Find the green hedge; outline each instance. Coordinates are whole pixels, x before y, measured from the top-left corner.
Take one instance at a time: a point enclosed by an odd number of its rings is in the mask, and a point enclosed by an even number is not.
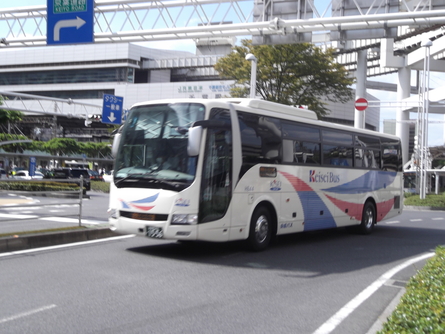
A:
[[[436,255],[428,261],[422,270],[408,282],[407,289],[399,304],[382,329],[378,334],[401,333],[409,334],[414,333],[422,333],[441,334],[445,333],[445,246],[441,246],[436,249]]]
[[[413,206],[420,206],[441,207],[445,207],[445,193],[437,194],[439,195],[431,194],[427,194],[424,199],[420,199],[420,196],[417,194],[413,194],[405,193],[404,196],[405,197],[404,201],[404,205]]]
[[[13,181],[9,182],[0,182],[0,190],[23,191],[79,191],[79,186],[74,183],[55,182],[37,181]]]
[[[97,181],[91,181],[91,190],[100,192],[109,193],[110,191],[110,184],[109,182]]]
[[[48,181],[15,181],[1,182],[0,180],[0,190],[23,191],[78,191],[79,187],[77,184],[73,183],[58,182]],[[98,181],[91,181],[91,190],[100,192],[109,193],[110,189],[110,183],[106,182]]]

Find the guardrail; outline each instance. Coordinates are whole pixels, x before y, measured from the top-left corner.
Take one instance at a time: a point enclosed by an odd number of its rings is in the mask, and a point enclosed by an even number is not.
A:
[[[31,203],[27,204],[17,203],[14,204],[14,208],[46,207],[51,207],[63,205],[78,205],[78,214],[63,215],[59,215],[59,217],[78,217],[79,227],[82,225],[82,202],[84,194],[83,189],[83,179],[81,176],[79,190],[51,191],[39,191],[5,190],[0,190],[0,193],[14,194],[24,196],[33,196],[63,198],[72,198],[76,200],[61,203],[60,200],[58,202],[41,204]],[[79,181],[63,179],[53,179],[31,180],[7,179],[0,179],[0,182],[34,182],[38,181],[43,182],[49,182],[72,183],[78,184]],[[6,219],[2,218],[2,221],[12,221],[23,220],[21,219]],[[0,208],[2,207],[1,202],[2,199],[0,197]],[[48,216],[42,216],[39,218],[50,217]]]

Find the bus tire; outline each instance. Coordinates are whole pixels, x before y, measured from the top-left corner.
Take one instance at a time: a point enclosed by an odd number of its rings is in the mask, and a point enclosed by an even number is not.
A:
[[[271,240],[272,236],[272,223],[271,216],[268,210],[265,207],[261,206],[256,208],[251,218],[250,228],[248,240],[249,245],[252,250],[257,251],[261,251],[267,248]]]
[[[365,235],[370,234],[372,231],[376,222],[376,210],[375,206],[371,201],[367,201],[364,206],[362,216],[361,223],[358,227],[358,232]]]

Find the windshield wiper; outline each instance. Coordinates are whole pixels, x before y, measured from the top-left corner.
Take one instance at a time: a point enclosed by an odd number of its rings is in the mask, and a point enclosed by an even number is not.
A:
[[[120,179],[116,181],[115,180],[115,184],[119,184],[119,183],[135,176],[142,176],[145,174],[141,173],[132,173],[130,174],[129,174],[121,179]],[[138,180],[134,180],[132,181],[136,181]]]
[[[174,182],[168,181],[164,179],[160,179],[151,177],[147,177],[144,173],[143,179],[150,182],[157,184],[160,184],[165,185],[175,188],[179,187],[178,182]]]

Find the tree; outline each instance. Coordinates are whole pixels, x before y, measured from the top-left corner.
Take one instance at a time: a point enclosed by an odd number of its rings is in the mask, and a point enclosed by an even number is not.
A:
[[[333,49],[324,50],[308,43],[273,45],[252,45],[251,40],[242,40],[242,45],[233,47],[233,52],[217,61],[215,68],[223,78],[237,80],[231,90],[232,97],[248,97],[250,89],[251,65],[244,57],[249,53],[255,54],[258,62],[257,68],[256,93],[266,100],[296,106],[306,106],[317,113],[318,117],[326,115],[328,111],[323,100],[345,103],[354,96],[350,87],[354,82],[352,78],[348,77],[348,73],[344,67],[336,62]]]
[[[11,110],[0,109],[0,125],[2,124],[6,124],[10,122],[13,123],[21,121],[23,117],[23,113],[19,111]],[[3,105],[4,97],[0,95],[0,106]]]
[[[110,144],[105,142],[96,143],[94,142],[88,142],[86,143],[80,143],[80,150],[90,157],[103,157],[107,156],[112,153],[111,152]]]
[[[79,152],[79,145],[77,141],[73,139],[69,138],[53,138],[45,144],[45,150],[49,152],[54,155],[65,155],[74,154]]]
[[[10,153],[18,152],[22,152],[30,147],[31,143],[22,142],[22,143],[18,142],[10,144],[2,145],[1,144],[0,148],[4,150],[6,152],[12,152]],[[4,133],[0,133],[0,143],[4,142],[13,141],[23,141],[28,140],[30,139],[25,136],[21,135],[8,134]]]

